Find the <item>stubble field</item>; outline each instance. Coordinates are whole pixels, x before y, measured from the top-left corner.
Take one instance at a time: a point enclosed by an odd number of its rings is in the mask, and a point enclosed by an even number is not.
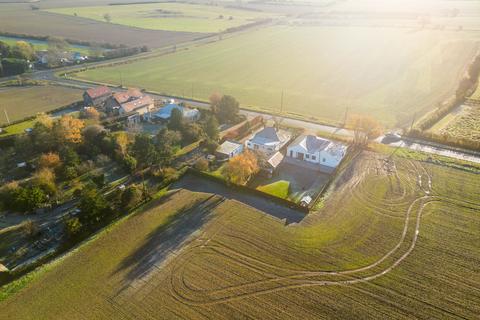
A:
[[[14,316],[24,319],[93,318],[99,319],[232,318],[251,317],[265,319],[383,318],[396,319],[427,318],[473,318],[480,313],[478,304],[480,277],[476,271],[480,261],[480,249],[478,245],[480,180],[476,174],[396,157],[386,162],[384,156],[369,153],[364,155],[343,173],[323,209],[306,217],[302,222],[285,226],[285,222],[237,202],[205,194],[181,191],[118,224],[60,261],[39,272],[25,288],[0,303],[2,320]]]
[[[90,70],[75,75],[79,78],[119,84],[119,74],[126,75],[124,83],[174,95],[206,99],[215,91],[235,96],[242,105],[268,110],[280,111],[283,97],[283,111],[303,115],[330,122],[341,122],[347,107],[351,113],[361,113],[374,115],[386,125],[403,125],[410,122],[414,112],[421,114],[436,107],[438,103],[453,94],[466,65],[478,50],[477,33],[399,28],[339,27],[298,27],[276,26],[240,35],[211,44],[177,52],[173,54],[114,67]]]
[[[141,4],[116,5],[85,7],[54,8],[46,10],[49,12],[73,16],[75,14],[80,17],[101,21],[105,21],[104,15],[109,14],[112,23],[145,29],[176,31],[193,32],[214,33],[224,31],[229,28],[236,27],[250,23],[273,16],[272,14],[250,10],[242,10],[224,7],[221,5],[209,5],[174,3],[170,3]]]
[[[19,120],[29,116],[33,116],[40,112],[45,112],[64,106],[68,105],[74,102],[82,100],[82,90],[65,87],[46,85],[48,86],[37,86],[17,88],[0,88],[0,124],[6,124],[7,120],[5,117],[4,109],[8,114],[10,121]]]

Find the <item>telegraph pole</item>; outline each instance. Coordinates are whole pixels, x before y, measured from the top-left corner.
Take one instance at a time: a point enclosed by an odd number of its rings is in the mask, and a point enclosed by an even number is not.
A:
[[[347,105],[345,112],[343,126],[344,128],[346,125],[348,114],[349,108]]]
[[[10,120],[8,116],[7,110],[5,109],[4,108],[4,112],[8,125],[10,125]]]
[[[281,115],[283,112],[283,107],[284,95],[284,91],[283,89],[281,93],[281,98],[280,111]]]
[[[411,132],[413,128],[416,118],[416,113],[415,111],[411,124],[409,132],[410,131]]]

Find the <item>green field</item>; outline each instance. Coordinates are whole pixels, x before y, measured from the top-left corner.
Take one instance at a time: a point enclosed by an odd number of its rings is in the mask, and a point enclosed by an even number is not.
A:
[[[212,33],[220,32],[230,28],[239,26],[253,22],[257,20],[274,16],[273,14],[255,11],[234,9],[216,5],[183,4],[181,3],[157,3],[155,4],[136,4],[105,6],[81,7],[55,8],[46,10],[49,12],[70,15],[76,15],[80,17],[101,21],[105,21],[104,15],[107,14],[111,16],[111,23],[146,29],[176,31]]]
[[[478,245],[480,180],[476,174],[417,161],[394,157],[392,163],[386,163],[380,154],[366,153],[346,169],[321,211],[311,214],[298,224],[286,226],[283,221],[234,201],[186,191],[181,191],[120,222],[74,252],[18,283],[8,286],[0,292],[1,319],[218,319],[243,318],[268,319],[350,319],[475,318],[480,312],[479,272],[480,249]]]
[[[363,113],[373,115],[387,125],[403,125],[409,123],[414,112],[422,113],[430,110],[453,93],[464,68],[478,49],[477,33],[392,28],[318,27],[296,27],[276,26],[236,36],[225,40],[160,57],[119,66],[89,70],[76,75],[80,78],[120,84],[119,74],[123,74],[124,85],[138,86],[173,95],[207,99],[212,92],[217,91],[235,96],[242,105],[279,111],[283,92],[283,110],[293,114],[298,114],[326,121],[342,121],[347,107],[351,113]]]
[[[0,88],[0,124],[6,124],[7,120],[5,116],[5,109],[11,122],[22,119],[26,117],[33,116],[40,112],[46,112],[72,103],[82,99],[82,91],[77,89],[57,86],[48,86],[14,87]],[[4,130],[8,131],[8,127]]]

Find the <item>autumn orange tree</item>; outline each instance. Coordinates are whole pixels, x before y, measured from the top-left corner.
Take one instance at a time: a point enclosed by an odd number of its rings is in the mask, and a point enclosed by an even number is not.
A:
[[[56,136],[60,143],[64,143],[79,144],[82,142],[82,130],[85,126],[85,123],[81,120],[68,115],[64,115],[55,123],[53,128]]]
[[[38,163],[40,168],[55,168],[59,166],[60,166],[61,162],[60,157],[57,153],[53,152],[49,152],[49,153],[42,154],[39,158]]]
[[[130,139],[127,133],[128,132],[121,131],[116,134],[114,138],[115,143],[117,151],[123,156],[125,156],[127,153],[128,146],[130,142]]]
[[[34,173],[33,179],[34,183],[42,189],[47,193],[51,195],[55,194],[57,190],[56,188],[55,181],[55,175],[52,169],[48,168],[42,168],[38,170]]]
[[[354,131],[354,144],[366,145],[369,141],[379,137],[382,133],[383,129],[381,125],[375,118],[371,116],[359,115],[351,115],[348,120],[347,125],[350,129],[351,127]]]
[[[90,107],[85,110],[85,118],[95,120],[99,120],[100,116],[100,113],[94,108],[92,107]]]
[[[236,156],[230,159],[228,163],[224,166],[222,170],[222,174],[229,182],[243,185],[249,180],[251,176],[252,176],[259,171],[258,161],[255,155],[251,151],[247,151],[242,154]]]
[[[223,95],[217,92],[213,92],[210,96],[209,99],[211,107],[213,113],[216,113],[217,109],[218,106],[223,96]]]

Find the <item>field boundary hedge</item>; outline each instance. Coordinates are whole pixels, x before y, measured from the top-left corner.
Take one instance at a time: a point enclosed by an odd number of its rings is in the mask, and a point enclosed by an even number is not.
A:
[[[450,136],[427,131],[444,118],[458,106],[464,103],[475,91],[479,84],[480,70],[480,52],[478,52],[467,67],[465,74],[458,84],[455,95],[446,100],[438,109],[431,112],[424,117],[410,130],[406,134],[407,137],[425,139],[433,142],[455,147],[465,148],[471,150],[480,150],[480,142],[478,142],[466,139],[460,139]]]
[[[250,188],[251,187],[229,183],[223,179],[195,169],[190,167],[187,169],[187,173],[219,183],[227,187],[236,191],[245,193],[250,195],[259,196],[265,198],[274,202],[278,204],[298,211],[307,214],[309,213],[309,208],[301,206],[298,204],[289,200],[285,199],[263,192],[259,190]]]

